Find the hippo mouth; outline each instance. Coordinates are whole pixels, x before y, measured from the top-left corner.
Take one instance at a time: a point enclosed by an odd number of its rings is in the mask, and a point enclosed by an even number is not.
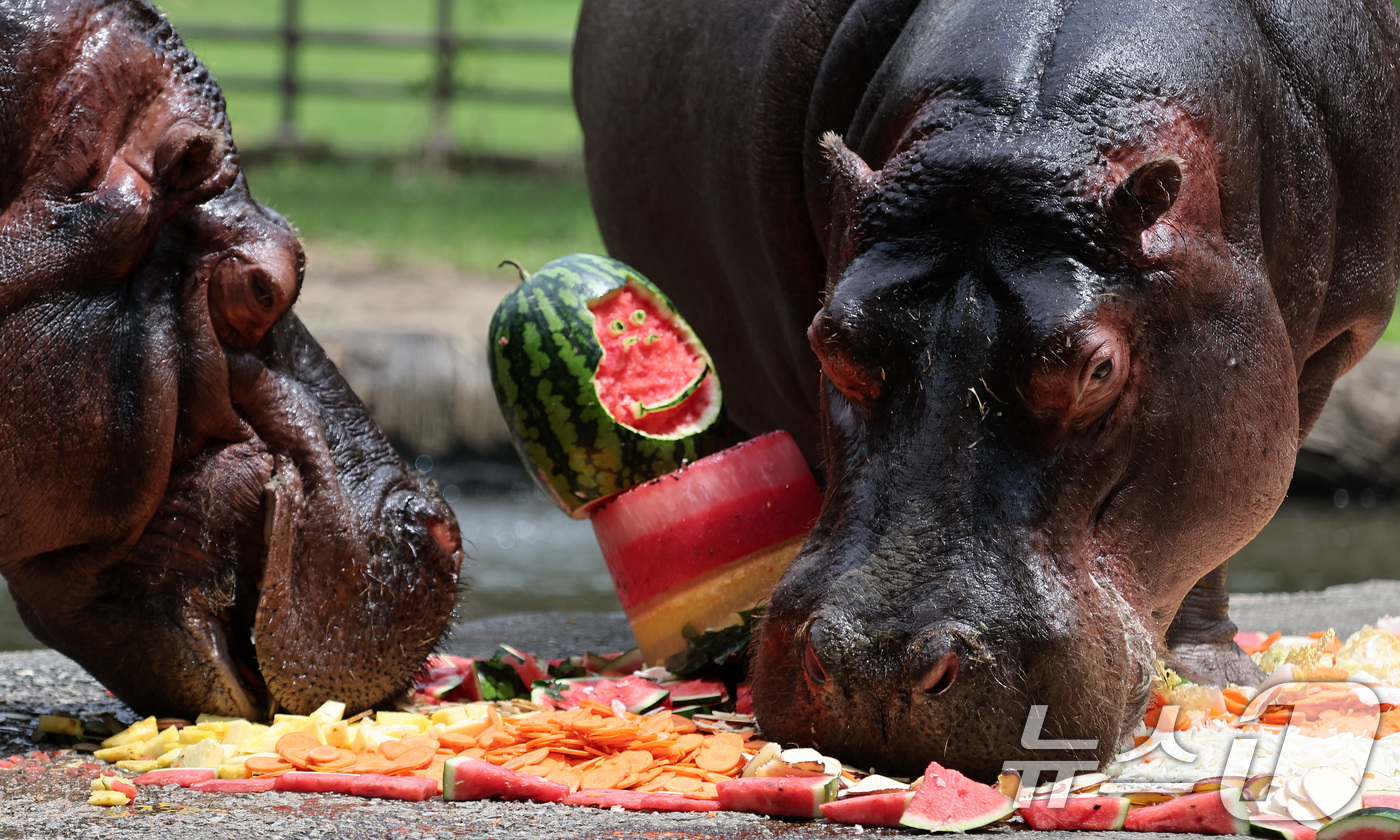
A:
[[[122,701],[144,713],[189,717],[206,712],[261,720],[278,711],[306,713],[333,698],[358,711],[379,704],[405,689],[447,625],[456,599],[461,553],[459,533],[451,510],[438,494],[408,472],[365,410],[296,318],[288,315],[252,352],[226,348],[227,392],[243,440],[214,440],[174,465],[160,501],[138,536],[124,545],[75,547],[55,553],[48,565],[82,564],[90,573],[48,600],[14,589],[23,618],[41,640],[76,659]]]

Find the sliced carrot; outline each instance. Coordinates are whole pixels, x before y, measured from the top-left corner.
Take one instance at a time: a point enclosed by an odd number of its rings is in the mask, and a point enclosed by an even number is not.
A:
[[[1227,708],[1233,715],[1239,715],[1243,713],[1248,704],[1249,700],[1244,693],[1237,689],[1227,688],[1223,688],[1221,692]]]
[[[286,761],[279,756],[249,756],[245,761],[245,766],[251,774],[258,776],[284,772],[294,769],[294,765]]]
[[[441,746],[458,753],[464,750],[475,746],[476,738],[466,736],[460,733],[445,733],[438,736],[438,740]]]
[[[727,773],[744,762],[744,757],[738,749],[727,743],[708,744],[697,752],[695,762],[698,767],[704,770],[715,773]]]
[[[547,759],[550,753],[549,749],[547,747],[535,749],[522,754],[508,760],[500,766],[506,769],[516,770],[529,765],[535,764],[543,759]]]

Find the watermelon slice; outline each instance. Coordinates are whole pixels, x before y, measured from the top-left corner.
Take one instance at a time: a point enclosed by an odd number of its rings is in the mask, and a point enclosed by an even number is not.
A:
[[[1400,809],[1400,791],[1386,790],[1367,791],[1362,794],[1362,808],[1384,807],[1395,809]]]
[[[355,783],[359,777],[352,773],[291,771],[277,777],[273,789],[281,791],[312,793],[336,793],[348,795],[354,795]]]
[[[1030,827],[1039,830],[1121,830],[1132,803],[1124,797],[1090,796],[1072,796],[1065,799],[1061,807],[1052,807],[1050,800],[1037,800],[1016,810]]]
[[[830,821],[839,823],[878,826],[898,827],[907,806],[914,796],[914,791],[899,791],[895,792],[852,796],[824,803],[819,806],[823,816]]]
[[[265,792],[273,790],[278,777],[270,778],[224,779],[217,778],[191,784],[190,789],[202,792],[225,793],[254,793]]]
[[[530,774],[515,772],[476,758],[459,757],[447,760],[444,766],[443,797],[449,801],[462,801],[493,798],[509,800],[530,800],[542,802],[561,802],[570,794],[567,786]]]
[[[584,699],[610,706],[614,700],[620,700],[629,713],[642,714],[665,703],[669,696],[667,689],[651,681],[633,676],[620,679],[612,679],[604,677],[589,677],[557,681],[549,685],[539,685],[531,694],[532,702],[549,708],[564,709],[577,708]]]
[[[1015,802],[994,788],[971,780],[956,771],[931,762],[925,770],[923,780],[908,805],[900,822],[903,826],[932,831],[966,831],[1004,818],[1016,809]]]
[[[1372,807],[1359,810],[1331,822],[1316,831],[1316,840],[1397,840],[1400,836],[1400,810],[1387,807]]]
[[[132,782],[137,785],[145,785],[160,786],[177,785],[183,787],[189,787],[196,783],[213,779],[217,776],[217,771],[212,768],[165,768],[148,771],[134,778]]]
[[[820,511],[822,495],[791,435],[773,432],[722,451],[619,494],[592,513],[593,526],[621,602],[645,660],[657,664],[686,649],[683,630],[688,624],[700,632],[734,623],[737,614],[764,602],[801,546]]]
[[[1249,820],[1254,834],[1270,837],[1282,838],[1280,840],[1315,840],[1317,831],[1313,828],[1298,822],[1270,813],[1265,813]]]
[[[822,816],[821,804],[834,801],[838,788],[838,778],[819,776],[801,777],[755,777],[719,781],[716,785],[719,807],[723,810],[738,811],[780,817],[814,819]]]
[[[1194,833],[1203,834],[1249,834],[1249,821],[1233,816],[1227,808],[1220,790],[1188,794],[1168,801],[1139,808],[1129,812],[1122,828],[1129,831]]]
[[[689,680],[663,683],[661,686],[669,690],[672,703],[677,706],[707,706],[720,704],[728,701],[728,691],[723,681],[714,679],[693,679]]]

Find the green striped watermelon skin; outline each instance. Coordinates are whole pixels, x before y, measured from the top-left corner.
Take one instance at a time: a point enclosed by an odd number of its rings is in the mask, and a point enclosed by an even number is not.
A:
[[[596,503],[615,493],[679,468],[682,464],[721,449],[718,413],[703,427],[676,439],[648,435],[618,424],[601,405],[593,380],[604,353],[594,333],[594,317],[586,304],[626,284],[630,278],[675,313],[672,302],[643,276],[619,261],[597,255],[577,254],[551,261],[509,293],[499,305],[490,325],[488,354],[493,387],[516,450],[540,489],[574,518],[585,518]],[[716,402],[720,394],[717,377],[713,386]]]

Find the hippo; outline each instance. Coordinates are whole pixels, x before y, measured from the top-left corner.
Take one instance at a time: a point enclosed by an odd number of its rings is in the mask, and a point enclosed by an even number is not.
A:
[[[462,552],[458,526],[450,507],[405,466],[339,373],[291,310],[302,283],[304,253],[289,222],[252,199],[238,161],[219,87],[158,11],[142,0],[2,0],[0,4],[0,207],[0,421],[0,567],[25,623],[39,640],[72,657],[124,702],[141,713],[189,717],[204,712],[261,719],[278,710],[305,714],[331,698],[365,709],[402,692],[434,646],[454,610]]]
[[[1260,672],[1234,642],[1225,587],[1227,560],[1268,522],[1286,494],[1297,451],[1335,381],[1379,338],[1394,308],[1400,211],[1400,26],[1390,0],[1187,2],[1183,0],[724,0],[586,0],[572,65],[589,188],[606,247],[663,287],[714,353],[733,425],[744,434],[787,428],[824,479],[825,504],[811,536],[772,594],[753,652],[753,705],[766,738],[814,746],[859,766],[915,775],[933,760],[987,781],[1009,764],[1045,761],[1092,767],[1109,760],[1143,713],[1158,661],[1199,683],[1255,682]]]

